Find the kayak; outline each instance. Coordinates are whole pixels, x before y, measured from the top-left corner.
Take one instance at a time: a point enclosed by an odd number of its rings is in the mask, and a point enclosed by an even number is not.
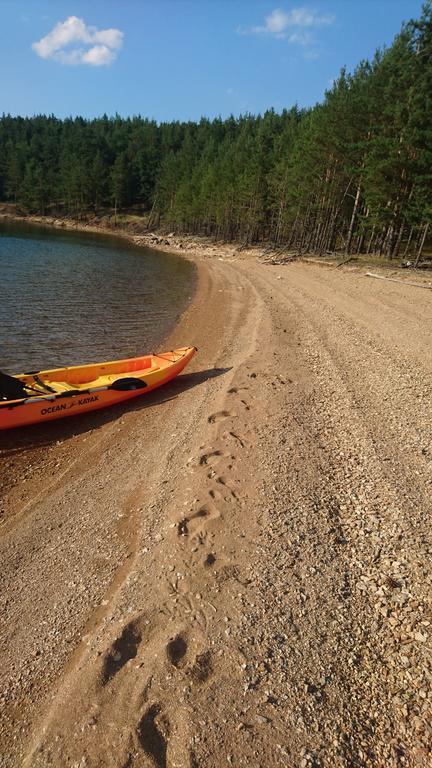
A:
[[[182,371],[192,358],[196,351],[196,347],[184,347],[173,351],[122,360],[31,372],[14,376],[0,373],[0,430],[38,423],[80,414],[123,402],[149,392],[173,379]]]

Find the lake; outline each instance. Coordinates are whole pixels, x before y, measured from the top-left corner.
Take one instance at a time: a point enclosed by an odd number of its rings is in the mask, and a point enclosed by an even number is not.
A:
[[[0,222],[0,369],[11,373],[136,356],[158,350],[193,295],[195,280],[195,269],[193,264],[177,256],[135,246],[124,239],[104,235],[57,230],[21,223]],[[184,345],[192,344],[192,339],[184,339]]]

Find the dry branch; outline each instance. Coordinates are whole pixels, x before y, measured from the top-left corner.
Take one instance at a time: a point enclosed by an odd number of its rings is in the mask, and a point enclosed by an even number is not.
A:
[[[336,266],[339,267],[344,265],[352,261],[358,260],[356,256],[350,256],[337,264]]]
[[[402,280],[396,278],[392,278],[367,272],[366,276],[378,279],[386,280],[402,284],[420,288],[424,288],[432,290],[432,285],[420,284],[415,282]]]

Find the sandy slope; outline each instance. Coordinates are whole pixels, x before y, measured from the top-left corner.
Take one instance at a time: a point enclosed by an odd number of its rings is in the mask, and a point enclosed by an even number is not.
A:
[[[3,518],[0,664],[2,719],[0,766],[142,768],[245,766],[428,766],[431,762],[431,482],[432,296],[428,291],[364,278],[361,274],[306,265],[266,266],[253,259],[211,259],[201,265],[198,296],[173,336],[172,344],[195,343],[200,349],[189,372],[163,391],[143,399],[136,408],[53,425],[47,432],[32,431],[32,445],[17,448],[12,437],[2,437]]]

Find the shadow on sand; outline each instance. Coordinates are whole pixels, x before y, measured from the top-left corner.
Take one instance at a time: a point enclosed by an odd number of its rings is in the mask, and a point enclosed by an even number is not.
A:
[[[231,368],[213,368],[193,373],[182,374],[167,384],[143,397],[138,397],[125,403],[78,416],[56,420],[42,425],[38,424],[6,431],[0,433],[0,451],[3,456],[22,454],[28,449],[35,449],[53,444],[90,431],[119,418],[126,413],[133,411],[137,411],[168,402],[175,398],[182,392],[195,387],[213,378],[223,375],[231,370]]]

